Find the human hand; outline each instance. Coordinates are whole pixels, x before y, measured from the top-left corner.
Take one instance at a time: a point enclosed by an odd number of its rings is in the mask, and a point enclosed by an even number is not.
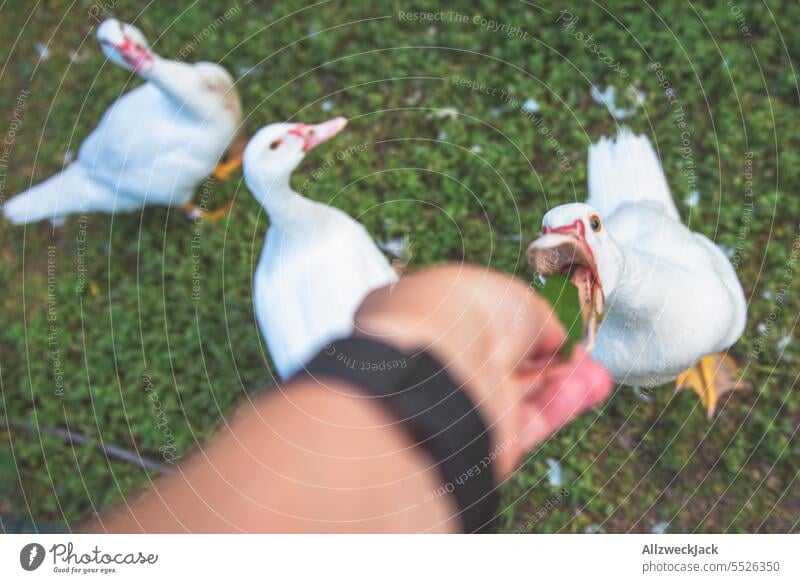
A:
[[[496,478],[501,479],[513,471],[522,454],[542,441],[576,416],[607,398],[613,385],[609,373],[577,346],[567,361],[558,355],[565,338],[565,331],[547,302],[535,294],[520,280],[485,268],[464,264],[435,267],[404,277],[397,283],[377,290],[366,298],[355,318],[357,334],[367,335],[406,350],[425,349],[437,357],[473,400],[490,430],[497,457],[494,464]]]

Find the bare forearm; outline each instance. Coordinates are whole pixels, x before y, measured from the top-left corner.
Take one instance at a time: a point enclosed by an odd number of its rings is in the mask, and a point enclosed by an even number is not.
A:
[[[411,447],[411,441],[403,429],[384,410],[348,387],[331,383],[326,387],[305,380],[244,407],[221,433],[180,467],[178,474],[162,480],[142,498],[96,524],[91,530],[134,532],[377,532],[453,531],[459,528],[448,499],[431,495],[440,487],[441,477],[422,450]]]

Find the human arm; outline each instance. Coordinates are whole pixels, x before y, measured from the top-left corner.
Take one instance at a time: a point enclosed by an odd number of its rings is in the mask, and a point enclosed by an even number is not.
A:
[[[442,478],[425,451],[415,445],[404,427],[378,404],[363,398],[358,387],[329,380],[304,378],[294,381],[245,405],[215,438],[180,465],[178,474],[162,479],[140,499],[98,522],[90,530],[165,532],[377,532],[457,531],[461,527],[451,497],[426,497],[442,485]],[[608,374],[579,349],[567,363],[557,355],[565,333],[547,304],[519,280],[482,268],[464,265],[439,267],[411,275],[368,296],[356,317],[356,332],[407,351],[424,348],[444,364],[478,408],[494,442],[511,444],[500,451],[492,467],[498,482],[514,470],[523,453],[546,438],[573,417],[606,397],[611,385]]]

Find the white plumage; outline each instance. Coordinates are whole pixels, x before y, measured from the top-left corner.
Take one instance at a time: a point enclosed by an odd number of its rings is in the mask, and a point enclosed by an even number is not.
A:
[[[589,197],[586,203],[574,203],[554,208],[542,219],[545,233],[529,247],[529,260],[541,271],[565,271],[577,261],[578,271],[600,284],[605,300],[605,313],[591,354],[611,372],[616,382],[634,386],[654,386],[674,379],[708,355],[724,351],[740,338],[746,323],[746,300],[734,269],[725,254],[704,235],[692,232],[681,222],[658,158],[648,139],[622,129],[615,141],[604,138],[589,148]],[[717,388],[704,402],[713,411],[717,394],[738,386]],[[585,291],[581,294],[585,302],[593,301]],[[727,364],[719,361],[717,369]]]
[[[649,201],[659,205],[665,214],[676,220],[680,220],[679,214],[671,196],[669,188],[660,163],[647,137],[634,135],[627,129],[620,129],[616,142],[604,136],[597,143],[590,146],[588,154],[588,186],[589,196],[586,202],[597,210],[603,218],[609,219],[619,207],[626,203],[638,204]]]
[[[254,306],[258,322],[280,378],[286,379],[296,372],[328,342],[349,335],[353,328],[353,315],[366,295],[372,290],[396,282],[397,276],[364,227],[340,210],[308,199],[293,191],[289,184],[290,174],[310,149],[339,132],[346,122],[342,117],[315,126],[300,124],[274,124],[260,130],[248,144],[244,158],[245,179],[250,189],[269,214],[270,223],[259,263],[254,276]]]
[[[224,68],[211,63],[186,64],[161,58],[150,51],[144,36],[133,26],[114,20],[106,20],[98,27],[97,36],[104,51],[110,59],[124,68],[135,71],[146,80],[145,84],[123,95],[109,107],[97,127],[82,144],[76,159],[64,171],[8,201],[4,207],[4,214],[13,223],[27,223],[47,219],[57,223],[70,214],[78,213],[131,211],[148,204],[174,206],[189,203],[197,185],[211,173],[233,139],[241,122],[241,108],[233,80]]]

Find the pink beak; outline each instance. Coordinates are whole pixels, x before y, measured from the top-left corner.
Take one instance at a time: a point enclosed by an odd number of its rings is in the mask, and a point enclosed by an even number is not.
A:
[[[559,227],[547,227],[543,226],[543,236],[539,241],[550,235],[565,235],[576,239],[581,248],[589,259],[594,263],[594,255],[585,238],[585,228],[581,220],[577,220],[570,225]],[[533,247],[536,241],[530,245]]]
[[[315,147],[333,137],[341,131],[347,124],[347,119],[343,117],[337,117],[317,125],[299,124],[289,131],[289,134],[297,136],[304,140],[303,151],[308,152]]]
[[[141,73],[150,67],[153,62],[153,58],[146,49],[131,40],[125,36],[123,42],[117,45],[116,48],[123,56],[126,60],[137,73]]]

